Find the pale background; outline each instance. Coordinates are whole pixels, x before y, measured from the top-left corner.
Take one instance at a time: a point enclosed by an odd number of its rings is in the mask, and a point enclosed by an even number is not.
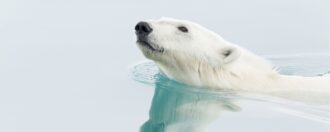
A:
[[[100,0],[0,0],[0,132],[7,132],[103,132],[122,132],[137,131],[139,127],[146,119],[153,90],[131,80],[128,75],[130,66],[145,59],[135,45],[134,26],[140,20],[164,16],[187,19],[198,22],[220,34],[226,39],[262,55],[291,54],[329,52],[330,44],[330,0],[218,0],[210,1],[178,0],[156,1],[148,0],[132,1],[124,0],[118,1]],[[239,120],[230,120],[234,123]],[[239,130],[239,126],[234,128]]]

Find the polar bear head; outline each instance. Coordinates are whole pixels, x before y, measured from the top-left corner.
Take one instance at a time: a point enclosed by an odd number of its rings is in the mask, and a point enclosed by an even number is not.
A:
[[[223,64],[231,62],[239,57],[239,52],[235,46],[231,45],[223,40],[220,36],[210,31],[195,23],[183,20],[179,20],[171,18],[162,18],[157,20],[151,20],[139,22],[135,27],[137,38],[137,42],[139,47],[143,52],[146,57],[155,61],[164,61],[170,59],[177,58],[180,56],[185,58],[181,59],[187,59],[193,57],[196,59],[202,59],[208,62],[219,64]]]
[[[135,27],[138,46],[146,57],[156,62],[162,71],[168,76],[177,80],[196,85],[202,85],[202,80],[203,76],[207,76],[206,74],[216,68],[220,68],[226,65],[228,65],[234,62],[239,58],[240,58],[241,52],[240,48],[232,44],[227,42],[215,33],[195,23],[188,21],[169,18],[162,18],[157,20],[150,20],[139,22]]]

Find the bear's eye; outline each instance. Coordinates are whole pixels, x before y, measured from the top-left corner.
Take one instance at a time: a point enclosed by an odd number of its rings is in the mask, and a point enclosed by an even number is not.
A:
[[[184,26],[178,26],[180,27],[176,27],[181,31],[187,33],[188,31],[188,29]]]

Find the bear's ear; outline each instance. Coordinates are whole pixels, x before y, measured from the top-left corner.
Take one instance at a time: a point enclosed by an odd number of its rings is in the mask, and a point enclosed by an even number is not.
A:
[[[219,49],[221,50],[217,52],[219,53],[223,64],[229,63],[239,58],[241,54],[241,52],[238,48],[231,46],[226,47],[221,49]]]

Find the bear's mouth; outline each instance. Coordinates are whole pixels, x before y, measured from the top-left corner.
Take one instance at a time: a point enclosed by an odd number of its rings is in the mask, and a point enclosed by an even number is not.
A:
[[[162,52],[160,53],[164,52],[164,49],[159,47],[155,45],[150,43],[150,42],[140,39],[138,39],[137,42],[138,44],[152,51],[158,52]]]

